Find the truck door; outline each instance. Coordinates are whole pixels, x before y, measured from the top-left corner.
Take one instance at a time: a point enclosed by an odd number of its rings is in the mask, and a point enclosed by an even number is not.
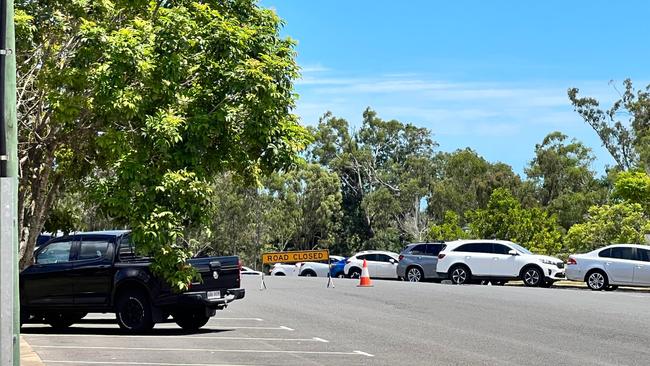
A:
[[[73,305],[73,283],[69,277],[72,268],[71,259],[74,240],[73,236],[60,241],[54,242],[47,244],[36,253],[35,263],[23,270],[20,276],[22,296],[27,306],[39,306],[53,305],[62,306]]]
[[[71,279],[71,283],[74,283],[75,292],[74,303],[81,305],[108,305],[113,279],[113,270],[112,261],[114,254],[114,237],[105,235],[81,235],[80,240],[75,247],[75,255],[72,264]]]

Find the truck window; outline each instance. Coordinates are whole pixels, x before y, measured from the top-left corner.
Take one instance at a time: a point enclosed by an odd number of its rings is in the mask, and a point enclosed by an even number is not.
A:
[[[124,235],[120,240],[119,244],[118,259],[121,261],[131,261],[145,259],[143,256],[138,254],[133,244],[130,239],[130,235]]]
[[[78,260],[84,260],[104,258],[108,250],[109,242],[100,240],[98,241],[82,241],[80,247],[80,251],[78,256]]]
[[[67,241],[65,242],[59,242],[50,244],[39,253],[36,259],[36,264],[47,264],[62,263],[66,263],[70,261],[70,254],[72,246],[72,242]]]

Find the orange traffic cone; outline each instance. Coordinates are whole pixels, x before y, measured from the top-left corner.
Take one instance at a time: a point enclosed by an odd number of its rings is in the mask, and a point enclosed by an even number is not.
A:
[[[360,282],[358,286],[359,287],[370,287],[374,286],[372,285],[367,265],[367,261],[364,259],[362,271],[360,278]]]

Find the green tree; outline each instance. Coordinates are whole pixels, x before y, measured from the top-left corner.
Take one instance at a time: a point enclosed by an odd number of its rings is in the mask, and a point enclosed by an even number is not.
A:
[[[570,229],[565,238],[565,244],[567,251],[574,252],[588,252],[604,245],[623,243],[646,243],[645,235],[650,234],[650,221],[644,216],[643,209],[638,203],[616,203],[618,204],[597,206],[590,208],[588,218],[584,223],[576,224]]]
[[[604,203],[607,193],[606,187],[594,177],[594,173],[590,168],[591,163],[595,160],[591,150],[575,139],[569,141],[567,136],[559,132],[554,132],[547,135],[542,142],[535,147],[535,156],[525,171],[529,179],[535,186],[537,199],[542,206],[547,207],[549,211],[556,214],[561,225],[567,230],[574,224],[583,220],[589,207],[595,204]]]
[[[542,254],[556,254],[562,249],[561,233],[558,227],[556,217],[537,207],[529,208],[523,208],[518,200],[505,188],[497,188],[492,194],[486,208],[466,212],[471,235],[480,238],[492,238],[512,241],[520,244],[534,252]]]
[[[491,164],[472,150],[468,148],[449,153],[440,153],[436,156],[434,173],[436,173],[430,188],[427,210],[434,221],[438,222],[442,221],[448,210],[454,211],[462,218],[466,211],[473,210],[486,207],[492,193],[496,188],[505,188],[524,201],[531,201],[525,198],[530,190],[524,185],[518,175],[513,172],[510,166],[502,163]]]
[[[629,171],[627,172],[622,172],[617,175],[614,185],[614,189],[612,193],[612,197],[617,200],[621,200],[630,203],[636,203],[642,206],[645,210],[646,215],[650,217],[650,175],[641,171]]]
[[[310,160],[321,164],[339,175],[343,194],[343,217],[340,238],[347,243],[347,252],[369,247],[399,249],[404,241],[422,238],[426,233],[429,219],[424,211],[429,182],[434,176],[432,163],[433,149],[437,146],[428,130],[394,120],[382,120],[371,108],[363,112],[362,126],[356,131],[351,132],[347,121],[335,117],[330,113],[325,114],[314,129],[315,141],[308,152]]]
[[[600,108],[598,100],[588,97],[578,97],[579,91],[576,87],[568,89],[568,96],[575,109],[580,115],[596,132],[607,150],[617,163],[617,167],[621,170],[627,170],[639,167],[643,168],[650,173],[650,99],[649,86],[642,90],[636,90],[633,86],[632,81],[628,79],[624,81],[624,90],[621,94],[621,98],[613,103],[610,109],[604,110]],[[620,120],[620,116],[628,116],[628,121]]]
[[[153,270],[177,288],[186,288],[194,274],[185,261],[190,254],[184,239],[185,228],[207,226],[211,191],[209,181],[220,172],[231,170],[253,182],[262,175],[293,164],[309,137],[291,112],[294,105],[293,81],[298,75],[293,41],[279,37],[281,21],[274,12],[261,8],[252,0],[162,2],[158,1],[91,2],[75,1],[17,1],[16,5],[19,81],[18,110],[21,123],[20,152],[22,175],[19,203],[20,215],[22,266],[29,264],[34,242],[61,187],[69,180],[83,180],[94,190],[102,212],[117,225],[133,228],[133,236],[154,258]]]
[[[430,226],[428,231],[427,240],[449,241],[467,238],[467,234],[460,225],[460,217],[453,211],[447,211],[442,222],[439,224],[434,224]]]
[[[330,172],[316,164],[303,164],[299,168],[286,173],[275,174],[268,179],[265,190],[270,199],[266,216],[267,232],[268,239],[280,249],[307,250],[317,248],[327,248],[333,245],[341,213],[341,201],[340,180],[336,173]]]

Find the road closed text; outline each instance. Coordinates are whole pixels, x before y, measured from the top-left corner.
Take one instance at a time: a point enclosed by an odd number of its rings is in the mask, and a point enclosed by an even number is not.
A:
[[[312,251],[300,251],[282,252],[266,253],[262,254],[262,260],[263,264],[282,263],[292,263],[308,261],[312,261],[316,262],[321,261],[325,261],[329,260],[329,250],[314,250]]]

